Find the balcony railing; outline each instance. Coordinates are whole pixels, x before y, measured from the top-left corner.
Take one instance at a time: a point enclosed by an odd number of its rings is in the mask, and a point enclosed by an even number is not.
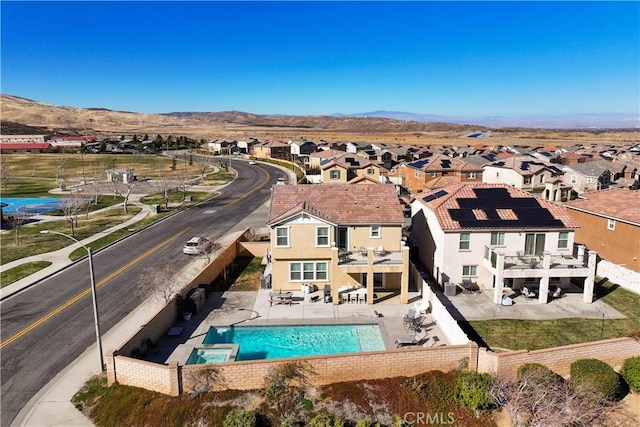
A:
[[[374,265],[383,264],[391,265],[392,264],[403,264],[403,251],[386,251],[380,252],[374,251],[373,262]],[[367,252],[356,251],[344,252],[339,253],[339,265],[366,265],[368,262],[368,256]]]

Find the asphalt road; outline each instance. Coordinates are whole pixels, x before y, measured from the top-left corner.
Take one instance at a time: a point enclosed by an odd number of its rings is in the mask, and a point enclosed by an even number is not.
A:
[[[1,426],[8,426],[26,403],[59,372],[95,342],[95,332],[87,260],[84,260],[3,301],[1,305],[0,331],[2,335],[1,362]],[[97,290],[101,331],[106,332],[136,308],[142,300],[135,286],[144,267],[170,265],[179,270],[192,260],[181,252],[185,241],[196,235],[216,239],[224,235],[246,216],[268,200],[271,186],[285,173],[268,165],[250,165],[246,162],[232,160],[231,165],[238,173],[237,178],[222,190],[221,194],[143,230],[116,244],[95,253],[93,259]]]

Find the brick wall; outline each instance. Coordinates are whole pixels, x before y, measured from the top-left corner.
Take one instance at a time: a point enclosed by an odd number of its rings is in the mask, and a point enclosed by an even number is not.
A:
[[[118,350],[118,354],[130,356],[135,349],[144,352],[146,348],[145,340],[149,339],[154,343],[159,340],[175,322],[177,313],[175,302],[172,300],[169,304],[165,305],[162,309],[135,332]]]
[[[113,360],[113,376],[108,372],[108,384],[110,385],[116,381],[120,384],[138,387],[174,396],[179,395],[179,368],[177,362],[170,362],[169,365],[164,365],[118,355],[107,358]],[[110,362],[108,362],[108,371]]]
[[[433,370],[447,371],[458,368],[476,360],[478,348],[476,343],[456,346],[442,346],[430,348],[416,347],[385,351],[290,359],[286,361],[303,360],[309,363],[318,375],[310,379],[314,385],[321,385],[344,381],[351,381],[415,375]],[[281,360],[261,360],[257,361],[231,362],[217,365],[219,372],[224,381],[219,388],[226,388],[242,390],[251,390],[260,388],[265,377],[272,367],[285,362]],[[197,365],[182,366],[182,381],[183,391],[190,392],[193,388],[190,373],[204,368]]]
[[[630,338],[617,338],[607,340],[549,348],[540,350],[530,351],[525,350],[501,353],[493,353],[481,348],[478,354],[478,371],[491,373],[511,379],[515,378],[519,366],[526,363],[539,363],[543,364],[564,377],[569,375],[571,363],[579,359],[592,358],[601,360],[614,367],[621,365],[626,358],[640,355],[640,341]]]

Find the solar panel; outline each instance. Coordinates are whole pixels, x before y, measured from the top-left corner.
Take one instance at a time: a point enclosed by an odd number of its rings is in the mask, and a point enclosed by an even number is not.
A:
[[[441,160],[441,164],[442,168],[446,169],[451,168],[451,161],[449,160]]]
[[[409,163],[410,166],[420,169],[421,168],[429,161],[427,160],[422,159],[420,160],[419,160]]]
[[[436,199],[446,195],[448,194],[447,192],[443,190],[442,190],[437,191],[437,192],[424,197],[422,200],[426,202],[428,202]]]
[[[457,200],[460,209],[449,209],[449,213],[452,219],[457,220],[462,228],[468,228],[489,227],[493,228],[522,227],[563,227],[563,222],[555,218],[547,209],[542,207],[535,198],[512,198],[507,189],[501,188],[478,189],[473,190],[477,198],[461,198]],[[509,209],[514,212],[516,219],[501,219],[496,209]],[[487,219],[478,220],[472,211],[480,208],[486,215]]]

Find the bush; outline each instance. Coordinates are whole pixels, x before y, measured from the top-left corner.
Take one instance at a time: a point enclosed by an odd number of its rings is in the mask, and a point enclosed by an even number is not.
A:
[[[620,380],[618,374],[606,363],[597,359],[580,359],[571,364],[570,370],[571,382],[577,391],[589,392],[593,392],[608,400],[614,400],[620,389]]]
[[[620,374],[629,387],[630,390],[635,393],[640,393],[640,356],[637,356],[626,359],[623,364]]]
[[[370,419],[366,418],[366,419],[359,420],[356,425],[356,427],[381,427],[380,423],[374,421]]]
[[[223,427],[255,427],[257,423],[256,417],[255,413],[238,408],[231,410],[227,415],[223,423]]]
[[[484,409],[489,407],[492,403],[490,392],[493,382],[493,378],[490,374],[484,373],[468,372],[464,371],[458,373],[458,377],[456,387],[456,400],[459,404],[476,409]]]
[[[344,421],[340,418],[331,414],[325,412],[321,412],[311,419],[308,425],[310,427],[344,427]]]
[[[527,363],[519,367],[517,371],[517,380],[520,381],[526,378],[540,385],[550,385],[562,380],[562,377],[558,375],[546,366],[538,363]]]

